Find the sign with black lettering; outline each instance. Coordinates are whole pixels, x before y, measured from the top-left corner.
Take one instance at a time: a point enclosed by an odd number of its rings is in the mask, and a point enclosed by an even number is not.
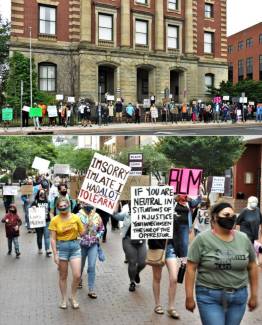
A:
[[[43,207],[33,207],[29,208],[29,222],[30,228],[41,228],[46,226],[46,209]]]
[[[141,176],[143,173],[143,153],[130,153],[129,156],[129,167],[131,168],[130,175],[133,176]]]
[[[173,239],[173,224],[174,202],[174,192],[171,186],[148,186],[144,187],[132,187],[131,190],[131,239]]]
[[[183,194],[191,196],[197,196],[199,193],[199,189],[201,184],[202,178],[203,170],[197,169],[178,168],[174,168],[170,170],[169,181],[169,185],[173,187],[174,189],[174,193],[177,194]]]
[[[111,214],[114,212],[122,191],[127,180],[130,172],[130,167],[109,158],[105,156],[95,153],[85,178],[79,194],[78,199],[82,202],[84,202]]]

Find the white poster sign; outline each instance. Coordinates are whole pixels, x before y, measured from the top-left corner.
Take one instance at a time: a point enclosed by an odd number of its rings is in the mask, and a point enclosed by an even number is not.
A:
[[[29,222],[30,228],[38,228],[45,227],[46,225],[46,211],[44,207],[32,207],[30,208],[29,209]]]
[[[31,168],[36,169],[42,172],[47,172],[50,164],[50,161],[47,160],[39,157],[35,157],[34,161]]]
[[[214,193],[221,193],[223,194],[225,190],[225,177],[213,177],[212,184],[211,192]]]
[[[63,100],[64,98],[63,94],[57,94],[56,96],[56,100],[59,101]]]
[[[106,99],[108,100],[106,101],[114,101],[115,100],[115,96],[111,95],[108,95]]]
[[[8,186],[3,186],[3,195],[15,196],[18,195],[18,187],[16,186],[8,185],[10,186],[6,185]]]
[[[68,101],[67,99],[68,103],[75,103],[75,97],[68,97]]]
[[[172,186],[149,186],[147,187],[131,187],[131,217],[132,221],[131,226],[131,239],[173,239],[173,225],[174,203],[174,191]]]
[[[48,117],[56,117],[58,116],[57,107],[55,106],[48,106],[47,109],[48,113]]]
[[[27,112],[31,111],[30,110],[30,107],[25,105],[24,105],[22,109],[22,111]]]
[[[223,96],[223,100],[225,101],[229,101],[230,100],[230,96]]]
[[[98,208],[111,214],[113,213],[115,209],[121,193],[127,180],[131,168],[105,156],[95,153],[86,175],[84,182],[80,191],[78,199],[82,202],[84,202]]]
[[[69,175],[70,173],[70,165],[66,164],[55,164],[54,167],[54,174],[57,175]]]

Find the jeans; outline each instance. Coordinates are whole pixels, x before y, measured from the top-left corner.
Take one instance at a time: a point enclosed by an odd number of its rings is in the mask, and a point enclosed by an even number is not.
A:
[[[262,114],[258,114],[257,113],[256,118],[257,123],[258,121],[261,122],[262,120]]]
[[[40,128],[39,117],[33,117],[33,120],[35,128]]]
[[[23,207],[24,212],[25,216],[25,221],[27,229],[29,229],[29,204],[28,202],[24,202]]]
[[[49,223],[50,222],[47,222],[46,227],[36,228],[37,244],[39,250],[43,249],[42,248],[42,241],[44,235],[45,250],[48,251],[49,251],[50,247],[50,233],[48,229]]]
[[[220,120],[220,112],[214,112],[214,122],[219,122]]]
[[[12,252],[12,243],[13,243],[15,248],[15,252],[18,253],[19,251],[19,246],[18,237],[11,237],[13,238],[8,238],[8,251],[11,252]]]
[[[189,238],[189,226],[186,224],[178,224],[174,226],[174,244],[175,252],[178,257],[186,257],[188,252]]]
[[[89,247],[87,246],[81,246],[81,277],[85,266],[86,259],[88,258],[88,269],[87,267],[88,283],[89,291],[93,291],[95,283],[96,267],[96,262],[98,254],[98,246],[99,245],[95,244]]]
[[[135,282],[136,275],[142,271],[145,268],[146,264],[145,262],[146,258],[147,250],[145,241],[143,244],[132,244],[132,242],[130,238],[124,238],[123,241],[123,247],[128,263],[128,275],[129,273],[130,282]]]
[[[211,289],[201,286],[196,286],[196,298],[202,322],[203,325],[211,325],[215,324],[224,325],[239,325],[241,322],[245,312],[247,302],[248,294],[247,287],[236,290],[232,292],[227,292],[223,290],[217,290]]]

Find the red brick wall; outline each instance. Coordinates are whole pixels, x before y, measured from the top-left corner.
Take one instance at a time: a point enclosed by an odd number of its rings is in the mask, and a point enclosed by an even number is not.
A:
[[[244,60],[244,80],[246,77],[246,59],[253,56],[253,80],[259,80],[259,56],[262,55],[262,44],[259,44],[259,36],[262,32],[262,23],[258,24],[240,32],[229,37],[228,38],[228,46],[233,46],[233,53],[228,53],[228,62],[233,64],[234,74],[233,82],[236,83],[238,82],[238,61],[242,59]],[[253,37],[254,44],[252,48],[246,48],[246,40]],[[244,48],[238,52],[238,44],[239,40],[244,42]]]

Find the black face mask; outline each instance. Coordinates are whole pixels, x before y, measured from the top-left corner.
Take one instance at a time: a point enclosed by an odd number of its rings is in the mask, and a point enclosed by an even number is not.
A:
[[[226,218],[218,217],[216,218],[218,225],[223,228],[228,230],[232,230],[236,222],[236,216],[232,216],[234,217],[224,217]]]
[[[16,213],[16,211],[14,210],[9,210],[11,214],[12,213]]]
[[[59,193],[63,196],[66,196],[67,192],[68,191],[62,191]]]

